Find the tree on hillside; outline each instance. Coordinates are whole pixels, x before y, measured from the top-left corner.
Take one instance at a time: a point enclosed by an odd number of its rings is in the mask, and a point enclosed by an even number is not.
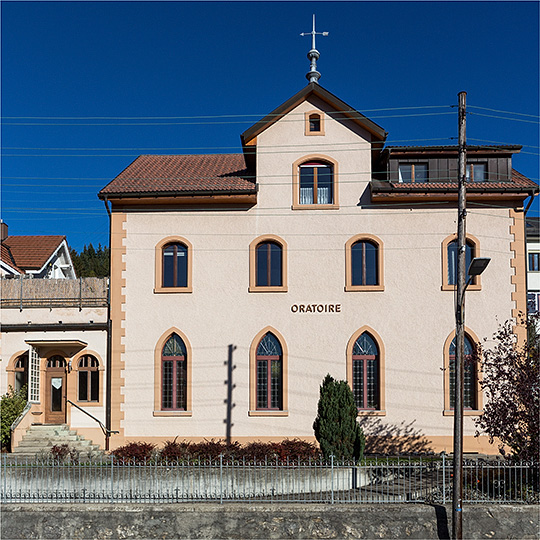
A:
[[[538,332],[540,317],[536,314],[527,320],[523,318],[518,324],[527,325],[529,340],[524,344],[516,344],[512,321],[505,322],[494,335],[495,347],[482,351],[482,362],[483,379],[480,384],[484,392],[485,402],[482,415],[476,419],[477,437],[483,432],[488,434],[491,442],[498,438],[500,454],[506,455],[504,446],[510,448],[511,457],[524,460],[531,459],[537,460],[540,455],[540,336]]]
[[[80,254],[74,249],[70,247],[70,254],[72,259],[76,274],[79,277],[109,277],[109,247],[103,247],[99,243],[97,251],[90,242],[89,246],[84,246],[83,250]]]
[[[320,387],[320,396],[318,404],[318,413],[313,425],[315,435],[325,458],[329,459],[331,455],[340,460],[353,460],[357,461],[362,458],[365,444],[365,440],[363,432],[357,421],[357,409],[352,391],[346,381],[336,381],[328,373]]]

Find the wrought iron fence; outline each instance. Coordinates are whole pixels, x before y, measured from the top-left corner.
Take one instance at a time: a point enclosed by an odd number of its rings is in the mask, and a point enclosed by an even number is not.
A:
[[[447,458],[374,459],[364,461],[360,464],[338,462],[332,459],[328,462],[271,462],[228,461],[223,458],[205,461],[127,463],[108,458],[90,462],[66,462],[46,460],[23,460],[4,456],[2,463],[2,475],[0,500],[5,503],[36,502],[109,502],[114,503],[137,502],[141,503],[206,501],[211,502],[293,502],[338,504],[343,503],[450,503],[452,490],[452,461]],[[464,463],[464,502],[519,503],[538,504],[540,500],[539,464],[496,461],[472,460]]]

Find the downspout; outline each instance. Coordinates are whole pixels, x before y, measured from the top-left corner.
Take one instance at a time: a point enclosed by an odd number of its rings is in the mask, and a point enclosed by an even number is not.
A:
[[[105,196],[104,201],[105,206],[109,219],[109,280],[107,306],[107,350],[106,354],[107,358],[106,369],[106,399],[105,422],[107,430],[105,438],[105,450],[109,451],[109,440],[111,428],[112,381],[111,382],[112,372],[112,332],[111,309],[111,288],[112,266],[112,220],[111,211],[109,207],[107,198]]]

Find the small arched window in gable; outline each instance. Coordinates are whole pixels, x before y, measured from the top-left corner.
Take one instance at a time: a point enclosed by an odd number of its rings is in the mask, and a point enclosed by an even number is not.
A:
[[[309,131],[312,133],[321,131],[321,117],[318,113],[313,113],[309,115]]]

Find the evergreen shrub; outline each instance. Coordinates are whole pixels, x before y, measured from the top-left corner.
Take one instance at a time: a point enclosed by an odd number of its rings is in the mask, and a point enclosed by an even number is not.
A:
[[[23,411],[27,403],[27,386],[23,386],[19,391],[15,390],[9,385],[8,392],[1,397],[0,402],[1,430],[1,445],[2,449],[10,450],[11,444],[11,427],[13,423]]]

